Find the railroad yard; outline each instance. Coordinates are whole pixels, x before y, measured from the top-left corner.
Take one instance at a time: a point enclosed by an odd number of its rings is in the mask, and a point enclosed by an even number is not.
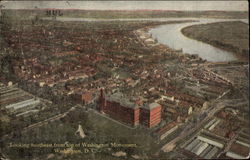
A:
[[[163,24],[184,23],[188,21],[178,21],[156,22],[147,21],[115,22],[65,22],[40,20],[32,24],[29,20],[14,24],[1,30],[1,51],[0,101],[1,119],[1,145],[6,147],[0,150],[1,156],[15,159],[25,154],[31,157],[36,156],[40,159],[48,159],[81,158],[93,158],[93,153],[72,155],[56,153],[51,149],[37,150],[22,149],[22,153],[18,153],[17,149],[8,147],[9,143],[36,143],[51,142],[58,143],[75,142],[102,143],[135,143],[136,148],[114,147],[102,148],[95,152],[94,158],[100,159],[104,157],[109,159],[124,158],[141,159],[180,158],[249,158],[249,150],[250,146],[249,137],[249,63],[240,61],[216,63],[208,62],[195,55],[189,55],[160,44],[147,32],[149,28]],[[97,112],[101,88],[108,95],[119,93],[129,101],[141,106],[157,102],[161,107],[161,120],[159,124],[151,128],[143,126],[131,126],[112,118],[112,116]],[[80,123],[87,138],[81,139],[75,133]]]

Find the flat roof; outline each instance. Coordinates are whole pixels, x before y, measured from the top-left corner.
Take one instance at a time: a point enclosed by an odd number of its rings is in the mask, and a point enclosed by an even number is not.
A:
[[[247,157],[248,156],[250,151],[248,147],[241,145],[242,144],[233,143],[230,148],[229,151],[242,156]]]
[[[155,102],[141,106],[137,105],[134,101],[131,101],[131,98],[127,96],[126,97],[123,93],[119,92],[116,92],[112,94],[106,94],[105,97],[108,101],[111,101],[119,103],[123,106],[125,107],[132,108],[140,108],[138,107],[143,108],[149,110],[151,110],[159,106],[161,106],[160,104]]]
[[[138,108],[139,106],[133,102],[130,101],[130,99],[120,92],[115,92],[117,93],[106,95],[105,94],[105,98],[109,101],[117,102],[121,104],[122,106],[130,108]]]
[[[159,106],[161,106],[161,105],[155,102],[152,103],[148,104],[147,104],[141,107],[145,109],[151,110]]]

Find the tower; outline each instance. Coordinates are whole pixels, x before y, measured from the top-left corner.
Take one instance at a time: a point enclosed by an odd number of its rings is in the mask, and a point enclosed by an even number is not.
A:
[[[103,87],[102,89],[101,87],[100,94],[98,102],[98,110],[101,112],[103,112],[105,106],[105,102],[106,100],[105,99]]]

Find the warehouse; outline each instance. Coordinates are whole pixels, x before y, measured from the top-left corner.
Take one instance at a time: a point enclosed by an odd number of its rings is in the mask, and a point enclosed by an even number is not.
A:
[[[206,132],[202,132],[193,138],[188,142],[184,144],[181,148],[182,148],[191,153],[192,153],[201,158],[208,159],[214,158],[224,149],[225,145],[225,140],[214,136],[213,135]],[[217,121],[213,119],[208,124],[207,128]]]
[[[248,159],[250,154],[250,148],[245,146],[238,143],[233,143],[230,148],[228,152],[227,151],[226,156],[234,159]]]
[[[16,86],[14,85],[11,86],[6,86],[0,87],[0,94],[1,100],[0,102],[1,110],[3,110],[7,111],[8,114],[18,116],[26,116],[38,112],[41,106],[42,108],[43,104],[40,99],[36,98],[28,93],[22,90]]]
[[[5,108],[11,111],[12,112],[19,112],[25,109],[29,109],[28,108],[30,109],[35,108],[39,103],[40,105],[40,100],[37,100],[33,98],[33,99],[26,100],[21,102],[16,103],[6,106]]]
[[[159,140],[162,140],[172,133],[178,129],[179,125],[176,121],[172,121],[174,122],[171,122],[160,128],[156,131],[156,133],[159,138]]]

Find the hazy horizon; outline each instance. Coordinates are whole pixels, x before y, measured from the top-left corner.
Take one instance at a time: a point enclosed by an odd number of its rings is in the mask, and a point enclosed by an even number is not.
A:
[[[69,9],[90,10],[147,10],[163,10],[186,11],[210,11],[208,10],[215,11],[248,11],[248,1],[4,1],[0,3],[3,4],[5,9],[33,9],[37,8],[42,9],[50,8],[61,9]]]

